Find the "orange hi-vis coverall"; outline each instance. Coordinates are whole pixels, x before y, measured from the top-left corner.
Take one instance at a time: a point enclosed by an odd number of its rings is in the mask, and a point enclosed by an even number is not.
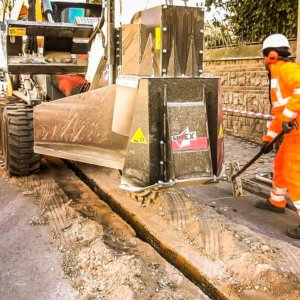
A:
[[[269,125],[267,133],[263,138],[263,141],[270,141],[276,137],[282,130],[282,122],[290,122],[296,120],[300,126],[300,65],[290,62],[278,60],[275,64],[270,64],[271,82],[271,90],[272,112],[274,118]],[[285,207],[286,203],[285,196],[288,192],[300,216],[300,131],[295,126],[290,132],[285,134],[283,141],[278,151],[274,160],[274,170],[273,187],[269,201],[277,207]]]

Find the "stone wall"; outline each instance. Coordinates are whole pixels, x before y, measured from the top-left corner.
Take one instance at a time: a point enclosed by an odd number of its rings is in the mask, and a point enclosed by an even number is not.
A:
[[[259,51],[262,45],[261,44],[252,45],[228,48],[223,48],[211,50],[206,50],[204,60],[204,73],[208,73],[217,75],[221,77],[224,120],[224,127],[225,131],[244,139],[259,143],[266,130],[266,122],[271,119],[270,112],[270,106],[268,92],[268,83],[267,72],[264,67],[263,60]],[[295,53],[295,42],[291,42],[292,55]]]
[[[262,138],[263,134],[265,134],[267,126],[267,122],[272,119],[272,116],[268,114],[254,113],[243,111],[224,108],[223,111],[224,120],[223,123],[225,131],[233,135],[252,142],[261,143]]]

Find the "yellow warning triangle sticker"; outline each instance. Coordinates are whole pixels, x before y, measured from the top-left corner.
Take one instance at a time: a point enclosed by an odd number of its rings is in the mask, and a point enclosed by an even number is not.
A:
[[[148,143],[145,137],[143,132],[140,127],[136,130],[136,131],[132,138],[131,138],[130,142],[133,143],[148,144]]]
[[[221,124],[219,131],[218,137],[221,138],[224,136],[223,127]]]

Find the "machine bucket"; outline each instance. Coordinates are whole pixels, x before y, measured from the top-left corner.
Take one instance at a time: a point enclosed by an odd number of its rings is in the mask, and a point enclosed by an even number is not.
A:
[[[112,130],[114,106],[117,92],[117,85],[102,88],[50,102],[39,105],[34,108],[34,120],[35,140],[34,151],[38,153],[107,167],[119,169],[123,168],[127,147],[128,137],[114,132]]]
[[[122,173],[121,187],[133,191],[139,191],[145,188],[158,186],[159,188],[197,184],[203,184],[211,181],[213,177],[221,175],[223,162],[223,134],[219,134],[222,127],[222,119],[217,117],[220,115],[219,78],[175,78],[148,77],[139,79],[139,85],[135,103],[135,108],[128,143],[128,148]]]
[[[121,187],[128,190],[140,190],[157,185],[163,186],[178,185],[202,184],[211,181],[214,176],[218,176],[222,173],[224,156],[223,147],[221,100],[219,91],[220,83],[219,78],[187,78],[164,78],[127,76],[118,77],[116,85],[94,90],[48,103],[44,103],[34,108],[35,140],[35,152],[38,153],[122,170]]]

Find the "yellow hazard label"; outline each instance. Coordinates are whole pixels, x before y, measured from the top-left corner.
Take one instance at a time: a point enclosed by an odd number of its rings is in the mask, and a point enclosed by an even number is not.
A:
[[[219,132],[218,137],[221,138],[224,136],[223,128],[222,124],[219,129]]]
[[[9,26],[8,31],[9,36],[22,36],[26,35],[26,28],[14,27],[10,27]]]
[[[161,31],[160,27],[156,27],[155,30],[155,48],[156,50],[160,50],[161,48]]]
[[[145,137],[143,132],[140,127],[136,130],[136,131],[132,138],[131,138],[130,142],[133,143],[148,144],[148,143]]]

